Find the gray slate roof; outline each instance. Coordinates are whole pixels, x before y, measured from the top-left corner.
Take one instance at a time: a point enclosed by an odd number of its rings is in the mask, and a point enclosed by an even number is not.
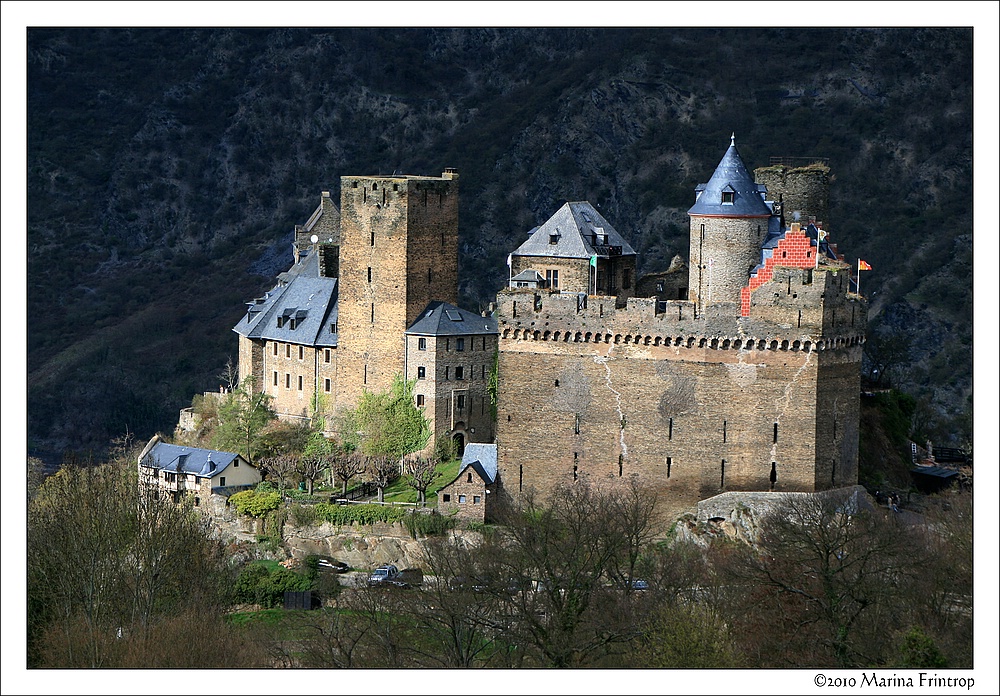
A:
[[[766,191],[765,187],[756,183],[740,157],[733,137],[731,144],[708,183],[699,185],[696,189],[698,196],[696,203],[687,212],[692,215],[716,215],[732,217],[771,216],[771,209],[765,204],[763,195]],[[732,192],[734,196],[733,203],[722,204],[722,192]]]
[[[511,281],[532,282],[544,282],[544,277],[538,271],[531,269],[526,269],[510,278]]]
[[[233,329],[237,333],[248,338],[269,340],[320,347],[336,347],[338,335],[330,330],[337,324],[338,311],[337,298],[337,279],[321,276],[318,251],[313,249],[305,258],[290,269],[278,276],[278,284],[262,297],[248,304],[248,312]],[[280,316],[282,326],[278,326]]]
[[[489,484],[493,484],[496,480],[497,470],[497,444],[468,443],[465,448],[459,473],[459,476],[470,466]]]
[[[240,456],[235,453],[168,444],[163,442],[156,442],[139,463],[143,466],[184,474],[194,474],[199,477],[210,478],[224,470]]]
[[[405,333],[409,335],[443,336],[497,334],[497,320],[492,317],[483,317],[479,315],[459,308],[449,303],[441,301],[432,301],[427,306],[410,326]]]
[[[608,253],[599,253],[595,248],[595,234],[599,235],[596,244],[622,247],[622,255],[632,255],[636,253],[628,243],[588,201],[566,203],[542,225],[532,231],[529,238],[512,254],[522,256],[532,256],[588,259],[594,255],[605,257]],[[552,235],[555,235],[556,243],[550,243]],[[601,234],[606,235],[606,242],[600,239]]]

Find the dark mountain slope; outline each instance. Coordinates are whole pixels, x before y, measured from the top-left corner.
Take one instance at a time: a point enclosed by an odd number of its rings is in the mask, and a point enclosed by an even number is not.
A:
[[[313,210],[323,189],[338,197],[340,175],[401,172],[431,175],[455,166],[461,175],[461,295],[470,309],[485,305],[506,279],[505,255],[566,200],[591,200],[641,254],[642,271],[664,269],[674,254],[687,255],[687,218],[695,185],[708,179],[734,132],[749,167],[766,165],[770,156],[828,157],[834,173],[828,227],[849,260],[864,258],[876,269],[862,277],[876,333],[915,337],[895,373],[898,382],[934,407],[926,430],[940,440],[971,395],[971,202],[972,30],[473,29],[465,30],[354,29],[336,30],[33,29],[28,32],[28,332],[29,438],[46,449],[98,447],[127,426],[141,436],[170,427],[193,393],[218,387],[217,373],[237,346],[231,331],[244,306],[289,261],[289,232]]]

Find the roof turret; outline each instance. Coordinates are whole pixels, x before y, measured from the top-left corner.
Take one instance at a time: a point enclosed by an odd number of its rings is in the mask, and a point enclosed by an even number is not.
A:
[[[735,145],[735,133],[731,137],[731,144],[708,183],[699,185],[696,189],[698,196],[695,204],[687,212],[691,215],[714,215],[732,217],[747,217],[770,216],[771,211],[764,201],[765,187],[757,184],[743,162]]]

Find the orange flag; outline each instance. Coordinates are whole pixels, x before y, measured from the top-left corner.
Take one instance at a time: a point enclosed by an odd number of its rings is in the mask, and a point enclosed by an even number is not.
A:
[[[858,264],[859,271],[869,271],[873,269],[868,263],[863,260],[859,260],[859,266]]]

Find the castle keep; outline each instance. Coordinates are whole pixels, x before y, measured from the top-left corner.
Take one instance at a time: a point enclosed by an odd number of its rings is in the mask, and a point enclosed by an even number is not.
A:
[[[558,288],[510,287],[498,294],[496,315],[500,337],[497,439],[499,478],[506,494],[515,496],[531,488],[543,492],[570,481],[637,476],[642,485],[657,491],[665,512],[678,515],[702,499],[727,491],[815,491],[854,484],[857,478],[860,361],[866,323],[866,303],[851,291],[851,269],[836,254],[802,195],[795,199],[804,222],[785,227],[780,216],[785,189],[801,187],[798,169],[769,175],[773,191],[750,176],[733,142],[708,183],[698,187],[692,208],[687,300],[633,297],[627,282],[595,287],[592,276],[562,272]],[[559,233],[580,243],[575,256],[600,263],[602,246],[593,242],[611,227],[589,210],[576,226],[559,224]],[[511,271],[542,270],[548,259],[522,259]],[[533,231],[530,241],[537,248],[564,244]]]

